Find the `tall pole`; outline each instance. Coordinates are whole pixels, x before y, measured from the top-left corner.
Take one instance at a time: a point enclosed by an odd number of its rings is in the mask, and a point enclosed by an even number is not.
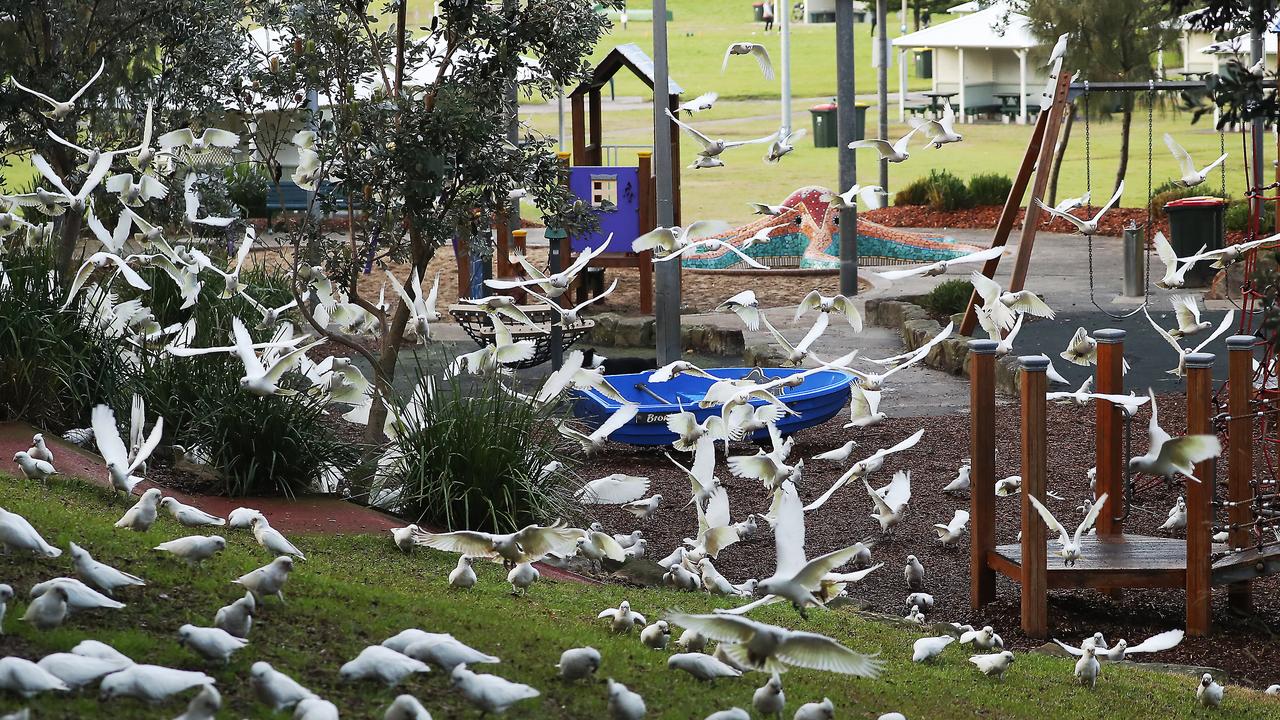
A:
[[[1251,150],[1252,157],[1248,158],[1251,170],[1250,185],[1254,188],[1263,187],[1263,144],[1266,131],[1264,117],[1260,116],[1253,119],[1251,123]],[[1264,60],[1264,36],[1266,20],[1265,8],[1270,4],[1264,0],[1251,0],[1250,56],[1252,65]],[[1251,216],[1259,218],[1258,232],[1262,231],[1260,225],[1261,220],[1262,200],[1259,194],[1251,199]]]
[[[900,12],[900,35],[907,35],[908,0],[902,0]]]
[[[843,192],[857,183],[855,151],[847,146],[855,140],[856,97],[855,78],[854,28],[852,0],[836,0],[837,133],[837,147],[839,170],[838,191]],[[840,293],[846,296],[854,296],[858,290],[857,209],[855,204],[841,210],[839,218],[840,226]]]
[[[781,112],[780,139],[784,139],[791,131],[791,74],[790,31],[791,15],[790,8],[784,6],[791,0],[780,0],[774,12],[781,15],[779,25],[781,40],[781,60],[780,64],[781,84]]]
[[[512,146],[518,146],[520,138],[518,80],[519,70],[515,70],[509,78],[506,87],[505,98],[509,113],[507,131],[507,137]],[[498,232],[504,233],[506,240],[506,247],[514,247],[514,232],[521,227],[521,213],[520,200],[516,198],[509,200],[507,211],[505,227],[498,228]],[[504,14],[514,22],[519,10],[519,0],[504,0]],[[483,262],[485,269],[484,277],[490,276],[492,259],[490,255]],[[495,238],[494,248],[499,246]]]
[[[667,115],[669,78],[667,45],[666,0],[652,0],[654,69],[653,108],[654,114],[654,165],[656,180],[656,226],[669,227],[674,224],[672,169],[672,156],[670,139],[671,125]],[[680,318],[681,290],[681,267],[678,261],[656,263],[656,352],[658,365],[665,365],[679,359],[681,355]]]
[[[887,90],[889,55],[887,37],[887,0],[877,0],[876,8],[877,18],[877,36],[876,41],[880,60],[878,70],[878,99],[879,109],[878,138],[888,139],[888,94]],[[881,159],[879,163],[879,184],[886,196],[889,189],[888,161]]]

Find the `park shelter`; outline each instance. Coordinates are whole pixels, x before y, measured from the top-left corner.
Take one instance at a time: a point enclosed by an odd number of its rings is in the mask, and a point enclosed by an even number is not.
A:
[[[973,115],[999,108],[998,94],[1017,94],[1020,99],[1018,106],[1018,122],[1025,122],[1028,114],[1027,94],[1033,92],[1038,101],[1040,91],[1048,79],[1046,68],[1029,64],[1029,51],[1042,43],[1032,33],[1026,16],[1011,12],[1007,6],[999,3],[978,11],[892,40],[899,53],[899,121],[905,121],[907,99],[906,53],[913,49],[929,48],[933,50],[933,92],[955,92],[959,118],[963,122]]]

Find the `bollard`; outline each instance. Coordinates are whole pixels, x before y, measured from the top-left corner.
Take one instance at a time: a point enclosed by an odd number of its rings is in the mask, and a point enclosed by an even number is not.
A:
[[[1021,519],[1022,527],[1021,554],[1021,623],[1024,633],[1031,637],[1042,638],[1047,636],[1047,560],[1046,525],[1028,498],[1033,495],[1043,501],[1046,488],[1047,467],[1046,416],[1046,371],[1049,361],[1045,355],[1020,356],[1021,376],[1021,443],[1022,465]]]
[[[974,611],[995,600],[996,592],[995,572],[988,563],[988,554],[995,549],[994,493],[995,423],[994,361],[998,345],[994,340],[976,339],[968,342],[971,354],[970,380],[971,398],[970,472],[971,570],[971,604]]]
[[[1209,635],[1211,624],[1211,542],[1213,515],[1212,504],[1214,485],[1215,459],[1196,464],[1194,472],[1201,482],[1186,480],[1188,515],[1186,531],[1186,633],[1192,637]],[[1191,353],[1184,358],[1187,374],[1187,434],[1212,434],[1212,368],[1215,356],[1207,353]]]
[[[1124,295],[1128,297],[1139,297],[1144,296],[1145,274],[1145,235],[1142,229],[1132,224],[1124,228],[1123,251],[1124,275]]]
[[[1234,526],[1229,532],[1228,544],[1233,548],[1243,548],[1249,541],[1249,531],[1241,526],[1253,520],[1251,506],[1244,503],[1254,495],[1251,486],[1253,475],[1253,429],[1255,424],[1250,403],[1253,392],[1253,347],[1259,341],[1253,336],[1238,335],[1227,338],[1229,373],[1229,391],[1228,412],[1231,418],[1228,427],[1229,443],[1228,452],[1228,500],[1234,503],[1228,511],[1229,523]],[[1228,586],[1228,602],[1233,609],[1247,612],[1251,606],[1251,586],[1247,581]]]

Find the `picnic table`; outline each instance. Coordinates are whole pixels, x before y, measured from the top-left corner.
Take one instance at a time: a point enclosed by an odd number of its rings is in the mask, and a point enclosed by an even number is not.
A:
[[[930,99],[930,110],[935,116],[938,116],[942,107],[943,103],[950,103],[950,99],[959,93],[957,92],[927,92],[923,94]]]

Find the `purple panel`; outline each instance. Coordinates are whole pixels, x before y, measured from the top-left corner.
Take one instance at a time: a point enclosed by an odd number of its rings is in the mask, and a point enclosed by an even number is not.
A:
[[[597,247],[612,233],[608,251],[616,253],[630,252],[632,242],[639,234],[639,188],[638,167],[615,167],[575,166],[570,169],[570,188],[574,195],[593,206],[600,223],[600,230],[588,235],[574,235],[571,239],[571,247],[574,252]]]

